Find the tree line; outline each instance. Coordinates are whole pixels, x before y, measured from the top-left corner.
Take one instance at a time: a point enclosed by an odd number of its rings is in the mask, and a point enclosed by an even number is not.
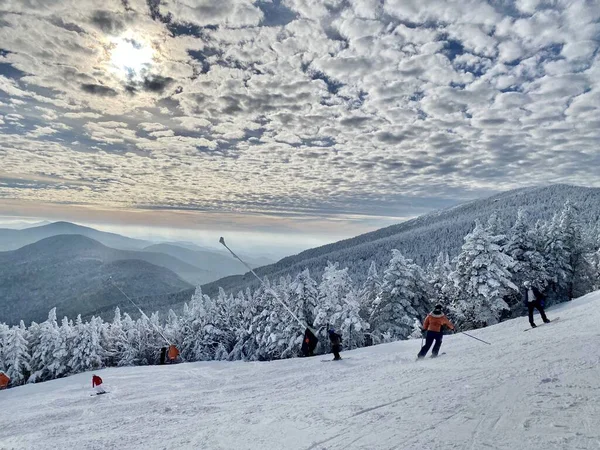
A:
[[[329,323],[341,334],[346,349],[420,336],[420,324],[435,303],[442,303],[454,323],[462,330],[484,327],[524,313],[525,307],[521,299],[524,281],[529,281],[546,296],[547,304],[566,301],[600,288],[600,236],[598,223],[581,224],[577,207],[568,200],[551,220],[531,222],[525,209],[520,209],[513,223],[507,229],[493,214],[485,224],[478,221],[466,236],[460,253],[453,259],[443,252],[428,267],[421,267],[394,248],[385,267],[378,268],[373,261],[363,282],[355,284],[347,269],[329,261],[319,282],[312,278],[308,269],[274,282],[265,279],[265,286],[229,295],[222,288],[214,298],[204,294],[199,287],[180,313],[171,310],[162,320],[157,312],[135,319],[116,308],[113,320],[109,323],[96,316],[84,322],[79,315],[75,321],[65,317],[59,324],[55,309],[51,310],[46,321],[25,326],[23,321],[17,326],[0,325],[0,369],[10,377],[12,386],[43,381],[104,367],[159,364],[160,350],[167,342],[177,345],[184,361],[235,360],[262,361],[298,356],[305,330],[273,296],[278,296],[302,322],[315,330],[320,341],[316,354],[329,351],[326,328]]]

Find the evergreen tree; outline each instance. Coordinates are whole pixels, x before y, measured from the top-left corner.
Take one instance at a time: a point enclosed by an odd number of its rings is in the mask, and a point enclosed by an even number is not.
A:
[[[395,340],[407,338],[411,333],[415,317],[422,321],[430,309],[430,289],[423,270],[409,259],[404,258],[399,250],[395,249],[392,252],[392,257],[385,271],[381,291],[374,304],[373,311],[370,322],[375,336],[379,336],[383,340],[391,339]]]
[[[117,362],[117,366],[127,366],[140,365],[141,361],[140,348],[140,343],[139,330],[135,321],[131,318],[129,314],[125,313],[122,319],[122,329],[125,339],[122,343],[122,347],[119,353],[119,358]]]
[[[497,323],[509,307],[504,298],[509,292],[519,290],[510,280],[510,270],[516,264],[512,258],[501,251],[501,247],[495,242],[495,238],[482,227],[480,222],[476,221],[475,229],[464,238],[465,242],[460,255],[457,257],[455,271],[451,274],[457,289],[457,297],[452,304],[452,310],[460,326],[473,328]]]
[[[338,263],[333,263],[329,262],[323,273],[321,282],[319,285],[319,301],[315,313],[315,317],[314,326],[317,331],[321,328],[320,337],[320,342],[323,346],[328,339],[326,325],[330,324],[336,328],[341,324],[337,324],[332,321],[334,314],[341,312],[344,304],[344,300],[350,291],[352,285],[352,281],[348,273],[348,268],[340,269]]]
[[[107,366],[117,366],[122,359],[124,359],[125,354],[128,341],[126,334],[123,328],[122,319],[119,307],[116,306],[113,320],[109,325],[108,323],[103,335],[103,339],[101,339],[103,350],[104,348],[104,364]]]
[[[72,350],[72,354],[68,363],[69,369],[72,374],[93,370],[102,367],[102,356],[103,350],[100,345],[100,339],[101,319],[94,317],[87,323],[83,322],[79,314],[74,327],[74,332]]]
[[[7,365],[6,354],[8,350],[8,343],[10,335],[10,330],[9,326],[4,323],[0,323],[0,371],[7,372]]]
[[[452,271],[452,267],[448,253],[444,252],[440,252],[434,264],[428,272],[427,277],[428,281],[432,288],[436,303],[440,303],[448,306],[451,300],[454,296],[455,290],[454,284],[450,277]]]
[[[7,347],[4,354],[5,372],[11,381],[11,385],[15,386],[23,384],[27,381],[31,370],[30,363],[30,356],[28,348],[28,343],[26,339],[26,329],[22,320],[19,326],[13,327],[8,334]]]
[[[524,306],[521,300],[521,291],[525,281],[531,282],[533,286],[541,292],[544,291],[550,278],[547,269],[547,263],[543,255],[539,250],[536,241],[536,236],[532,230],[528,225],[527,212],[521,207],[518,212],[517,218],[511,230],[509,238],[504,248],[504,253],[512,257],[515,263],[511,270],[511,281],[520,289],[512,294],[507,296],[507,301],[511,309],[522,309]]]
[[[360,315],[364,321],[368,321],[371,315],[374,302],[379,294],[381,287],[381,279],[377,271],[377,267],[375,261],[372,261],[368,270],[367,277],[360,290],[359,295]]]
[[[68,355],[66,347],[66,336],[62,335],[56,320],[56,309],[52,308],[49,313],[48,319],[40,325],[36,332],[35,338],[32,342],[33,346],[31,367],[32,373],[28,381],[33,383],[53,379],[62,376],[67,373],[67,359]]]
[[[345,348],[350,349],[358,348],[364,346],[365,334],[369,329],[369,323],[364,320],[361,315],[360,304],[360,295],[354,290],[350,290],[346,296],[340,310],[336,311],[331,317],[331,323],[336,325],[336,330],[342,337]]]

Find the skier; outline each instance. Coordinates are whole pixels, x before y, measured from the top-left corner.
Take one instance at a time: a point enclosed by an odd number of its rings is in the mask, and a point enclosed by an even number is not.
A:
[[[176,360],[179,355],[179,351],[175,345],[170,345],[168,349],[168,354],[167,352],[169,363],[173,364],[177,361]]]
[[[425,344],[421,349],[418,355],[418,359],[424,358],[432,345],[435,340],[435,342],[432,351],[432,357],[437,357],[442,343],[443,335],[443,327],[447,327],[454,331],[454,327],[453,325],[442,311],[443,308],[441,304],[436,304],[434,309],[426,318],[423,324],[423,330],[426,334],[425,340]]]
[[[7,388],[9,383],[10,383],[10,379],[4,372],[0,370],[0,390],[6,389]]]
[[[314,351],[318,343],[318,339],[311,330],[307,327],[305,331],[303,343],[301,349],[303,356],[309,357],[314,355]]]
[[[328,331],[330,341],[333,354],[334,354],[334,361],[336,360],[340,360],[342,359],[340,355],[342,338],[339,334],[336,333],[334,328],[332,326]]]
[[[103,381],[102,378],[94,374],[92,378],[92,387],[96,389],[96,394],[98,395],[106,393],[106,392],[102,386]]]
[[[530,281],[524,281],[523,299],[528,308],[529,321],[532,328],[536,327],[533,316],[534,308],[538,310],[541,316],[544,323],[549,323],[550,321],[547,317],[545,313],[544,309],[542,305],[543,296],[539,290],[534,287]]]

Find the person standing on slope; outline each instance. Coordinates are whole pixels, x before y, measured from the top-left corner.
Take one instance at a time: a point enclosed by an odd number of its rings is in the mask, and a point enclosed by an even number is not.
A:
[[[333,354],[334,354],[334,361],[336,360],[340,360],[342,359],[340,355],[342,338],[339,334],[336,333],[334,328],[330,327],[328,331],[330,341]]]
[[[418,355],[418,359],[424,358],[434,342],[435,340],[435,344],[432,350],[432,357],[437,357],[442,344],[443,334],[443,328],[444,326],[454,330],[454,326],[453,325],[442,311],[442,305],[437,304],[434,309],[426,318],[423,324],[423,329],[426,333],[425,344],[421,349]]]
[[[529,321],[532,328],[536,327],[533,316],[534,308],[538,310],[541,316],[544,323],[549,323],[550,321],[547,317],[543,308],[542,304],[543,296],[539,290],[534,287],[530,281],[525,281],[524,284],[523,297],[524,301],[528,308]]]

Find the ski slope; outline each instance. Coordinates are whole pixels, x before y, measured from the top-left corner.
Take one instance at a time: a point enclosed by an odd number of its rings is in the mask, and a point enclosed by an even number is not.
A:
[[[262,363],[224,362],[194,363],[165,366],[120,368],[99,371],[111,393],[101,396],[91,396],[91,373],[0,392],[1,425],[0,449],[320,449],[494,449],[529,450],[600,449],[600,291],[547,311],[550,318],[560,316],[560,320],[525,333],[527,318],[515,319],[471,334],[494,343],[490,347],[463,335],[447,336],[441,350],[448,353],[440,358],[414,362],[421,341],[405,341],[343,353],[347,360],[324,364],[319,357]]]

